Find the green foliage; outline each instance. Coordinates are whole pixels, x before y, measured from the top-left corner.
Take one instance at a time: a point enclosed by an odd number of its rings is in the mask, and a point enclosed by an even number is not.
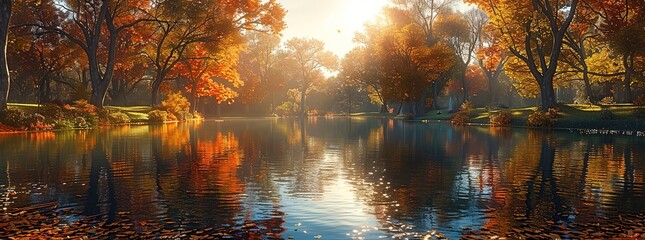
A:
[[[85,100],[79,100],[75,101],[73,105],[67,105],[67,104],[62,107],[65,113],[65,117],[73,120],[77,127],[84,128],[89,128],[98,125],[99,121],[98,111],[96,107],[90,104]]]
[[[131,122],[131,118],[126,114],[121,112],[113,112],[108,115],[108,120],[110,124],[122,124],[129,123]]]
[[[69,119],[58,119],[53,121],[53,128],[56,129],[61,130],[65,130],[72,129],[76,127],[73,121]]]
[[[187,98],[182,95],[181,92],[175,92],[177,93],[172,93],[166,96],[166,98],[162,101],[162,105],[161,109],[169,113],[174,114],[179,118],[181,116],[179,116],[181,112],[189,112],[190,108],[190,104]]]
[[[286,101],[288,102],[284,102],[276,108],[276,114],[283,116],[286,116],[293,115],[297,112],[298,108],[298,104],[296,104],[290,101]]]
[[[451,121],[452,124],[459,125],[463,125],[469,123],[471,119],[470,113],[466,111],[460,111],[456,113],[455,113],[452,118]]]
[[[149,122],[163,122],[168,121],[169,115],[169,114],[167,111],[159,110],[154,110],[150,112],[149,111],[148,116]],[[170,115],[175,116],[171,114],[170,114]]]
[[[81,116],[74,118],[74,123],[75,127],[80,128],[91,128],[92,126],[91,122],[89,122],[83,117],[79,117]]]
[[[489,123],[493,126],[508,126],[511,124],[512,118],[512,114],[510,111],[506,110],[502,110],[497,112],[490,115],[490,121]]]
[[[552,117],[546,112],[545,112],[538,109],[532,113],[528,116],[527,123],[528,126],[535,127],[552,127],[554,126],[554,122]]]

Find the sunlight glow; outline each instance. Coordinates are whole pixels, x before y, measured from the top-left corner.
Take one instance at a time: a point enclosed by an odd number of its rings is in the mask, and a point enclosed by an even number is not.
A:
[[[341,32],[346,31],[352,33],[362,30],[365,22],[373,21],[377,15],[381,12],[382,8],[390,1],[388,0],[349,0],[344,3],[343,10],[340,21],[342,25],[338,26]]]

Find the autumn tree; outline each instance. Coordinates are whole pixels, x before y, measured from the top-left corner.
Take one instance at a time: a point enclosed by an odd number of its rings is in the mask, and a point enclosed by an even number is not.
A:
[[[447,89],[446,89],[449,94],[454,95],[462,93],[464,88],[470,89],[469,90],[471,95],[475,96],[487,88],[489,83],[486,78],[483,70],[479,66],[470,64],[467,68],[465,76],[465,82],[460,79],[451,79],[448,84]],[[465,88],[463,84],[466,84]]]
[[[482,34],[484,24],[486,23],[488,18],[484,12],[478,9],[472,9],[465,13],[461,13],[445,14],[437,20],[437,31],[451,47],[457,57],[459,71],[457,77],[461,83],[461,91],[463,94],[462,102],[469,100],[469,90],[466,76],[468,67],[474,58],[474,54],[476,49],[479,45],[480,38]]]
[[[248,107],[251,103],[257,103],[265,101],[268,96],[270,103],[269,109],[273,110],[276,105],[276,94],[284,85],[284,78],[282,75],[280,63],[281,59],[279,48],[280,40],[279,36],[272,34],[257,32],[252,32],[246,35],[247,43],[247,47],[240,55],[240,64],[238,64],[238,71],[244,82],[244,86],[239,89],[239,100]]]
[[[500,43],[512,53],[513,57],[525,64],[532,79],[538,87],[541,98],[543,110],[557,106],[554,88],[554,78],[558,69],[558,61],[560,57],[564,41],[564,37],[576,14],[579,0],[559,0],[555,1],[543,0],[525,0],[512,2],[499,0],[467,0],[467,2],[476,4],[490,16],[490,23],[500,34]],[[525,76],[522,81],[530,80]]]
[[[157,7],[147,14],[154,19],[154,33],[150,41],[150,45],[145,54],[155,72],[152,88],[151,104],[156,105],[159,99],[159,92],[163,82],[167,80],[167,76],[179,62],[183,60],[185,52],[194,44],[205,43],[218,45],[222,39],[226,39],[231,35],[239,35],[241,31],[256,31],[278,33],[284,28],[283,20],[285,12],[281,5],[274,0],[264,1],[260,0],[238,1],[209,0],[197,5],[190,1],[169,0],[157,0]]]
[[[142,24],[126,29],[119,34],[116,48],[115,59],[115,68],[111,83],[111,87],[107,93],[113,102],[119,102],[123,105],[128,105],[128,96],[143,82],[150,79],[144,76],[148,67],[147,63],[141,53],[145,47],[146,43],[143,39],[149,35],[149,31],[148,26]]]
[[[378,61],[378,57],[372,46],[368,44],[364,44],[353,49],[348,53],[346,54],[341,63],[341,71],[340,76],[347,86],[363,89],[368,93],[373,102],[380,105],[380,112],[384,114],[387,110],[387,105],[384,97],[382,93],[380,82],[383,77],[381,76],[382,72]]]
[[[408,110],[405,112],[415,115],[426,113],[423,109],[418,109],[416,102],[422,99],[430,84],[451,68],[454,62],[453,54],[449,47],[443,44],[436,44],[430,47],[426,46],[426,37],[419,25],[409,24],[402,27],[395,25],[388,28],[379,42],[377,53],[379,57],[380,65],[383,69],[381,81],[381,85],[383,89],[383,94],[386,99],[394,100],[408,105]]]
[[[645,68],[643,64],[638,64],[640,59],[645,58],[645,5],[641,1],[619,0],[599,0],[597,1],[585,0],[582,2],[583,8],[600,16],[601,20],[597,25],[598,29],[602,34],[602,39],[606,41],[614,52],[622,56],[622,62],[624,70],[623,83],[624,94],[623,99],[624,102],[632,102],[634,97],[632,88],[634,77],[638,78],[645,79],[643,75]]]
[[[306,96],[314,89],[315,83],[324,79],[324,71],[332,71],[336,69],[338,64],[338,58],[332,52],[325,50],[324,43],[319,40],[308,38],[294,38],[286,41],[286,57],[290,63],[291,68],[287,70],[289,72],[291,79],[297,83],[300,94],[300,114],[303,118],[306,113]]]
[[[150,6],[148,1],[141,1],[127,0],[119,1],[77,0],[57,1],[49,0],[40,2],[42,6],[55,5],[57,10],[64,16],[61,21],[47,22],[40,19],[35,22],[24,24],[25,27],[38,27],[41,31],[37,34],[58,34],[66,38],[81,48],[87,57],[88,69],[92,87],[90,102],[97,106],[102,107],[113,75],[116,62],[116,48],[119,34],[126,29],[132,27],[145,20],[142,15],[142,10]]]
[[[233,99],[239,95],[235,90],[244,84],[240,79],[237,69],[237,57],[239,48],[234,46],[239,46],[239,44],[227,42],[222,49],[206,49],[203,44],[199,44],[189,51],[186,57],[176,67],[175,72],[179,78],[184,78],[188,80],[185,91],[190,94],[191,106],[190,112],[194,114],[201,98],[208,97],[212,97],[215,102],[219,104],[225,102],[233,102]],[[226,40],[230,42],[235,40]]]
[[[10,81],[9,70],[7,60],[7,49],[9,29],[10,20],[12,13],[12,8],[13,0],[0,0],[0,67],[0,110],[3,110],[7,108],[7,104],[10,87]]]
[[[435,26],[437,18],[442,15],[451,12],[451,8],[457,3],[457,0],[394,0],[393,3],[394,9],[390,9],[387,14],[389,19],[400,19],[394,21],[405,22],[405,24],[413,23],[420,27],[426,38],[426,45],[431,46],[435,44],[440,40],[435,33]],[[446,72],[431,82],[429,94],[431,95],[433,109],[439,108],[438,102],[437,100],[447,83],[453,73],[457,69],[452,69],[450,73]],[[420,101],[417,105],[424,105],[425,103]],[[391,10],[397,10],[402,12],[398,13]]]
[[[499,43],[499,38],[497,38],[494,31],[489,31],[485,28],[482,34],[480,44],[476,52],[477,64],[482,70],[488,83],[489,100],[489,104],[493,104],[497,101],[496,96],[499,96],[495,92],[495,88],[498,84],[498,80],[503,71],[508,58],[508,53]]]
[[[435,37],[434,30],[435,20],[441,15],[449,11],[449,10],[458,0],[393,0],[394,6],[397,8],[407,12],[412,18],[417,25],[421,28],[427,39],[426,40],[427,44],[430,45],[436,40]]]

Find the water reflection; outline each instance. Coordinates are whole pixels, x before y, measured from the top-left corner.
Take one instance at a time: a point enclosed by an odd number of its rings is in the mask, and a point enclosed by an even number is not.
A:
[[[560,132],[546,132],[501,128],[452,127],[448,125],[414,123],[384,119],[313,118],[304,121],[288,119],[264,120],[247,120],[142,126],[128,126],[92,131],[0,135],[0,192],[3,206],[9,209],[57,200],[60,205],[77,209],[86,215],[103,214],[116,221],[120,214],[130,214],[135,221],[165,220],[184,228],[231,227],[250,227],[267,230],[281,236],[312,237],[319,234],[330,239],[357,237],[376,238],[408,231],[424,232],[437,229],[452,238],[471,229],[495,229],[502,232],[528,224],[560,223],[564,225],[589,222],[620,213],[645,213],[644,198],[645,151],[637,147],[644,142],[640,138],[612,136],[583,136]]]

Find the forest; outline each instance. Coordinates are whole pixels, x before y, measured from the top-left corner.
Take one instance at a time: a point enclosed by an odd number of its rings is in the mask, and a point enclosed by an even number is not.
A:
[[[17,1],[3,0],[0,9],[0,46],[7,50],[0,57],[0,108],[5,109],[13,104],[36,104],[46,110],[34,122],[62,125],[45,119],[55,115],[85,116],[84,109],[115,121],[133,116],[106,106],[141,107],[140,113],[161,120],[189,119],[195,116],[291,116],[349,114],[359,112],[375,112],[415,118],[437,111],[454,113],[453,119],[470,118],[472,114],[458,114],[475,108],[500,109],[523,107],[538,107],[535,118],[555,112],[564,104],[599,106],[608,111],[608,106],[636,106],[634,114],[645,115],[640,106],[645,105],[645,2],[623,0],[524,0],[520,1],[486,0],[466,0],[467,8],[457,8],[458,0],[392,0],[376,19],[365,23],[363,31],[355,33],[355,47],[344,56],[335,56],[320,39],[306,38],[282,39],[281,32],[289,26],[283,20],[288,13],[277,0],[207,0],[191,1],[169,0],[31,0]],[[28,121],[29,115],[5,110],[5,124],[18,121],[7,116],[19,114]]]

